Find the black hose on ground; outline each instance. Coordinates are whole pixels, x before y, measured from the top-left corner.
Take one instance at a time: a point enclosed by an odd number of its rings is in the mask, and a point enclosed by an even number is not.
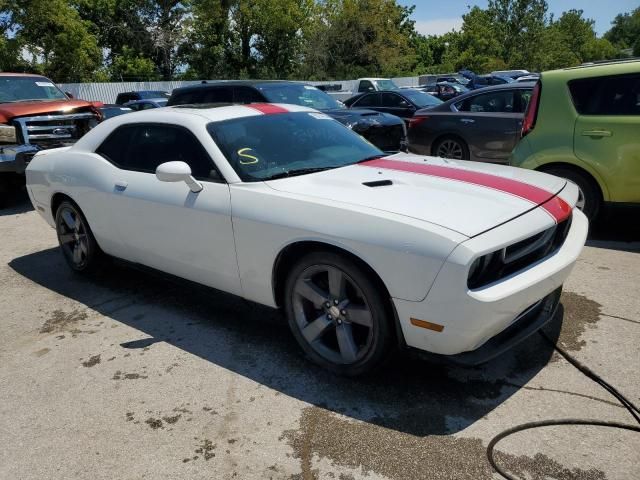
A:
[[[507,480],[520,480],[515,477],[507,473],[504,469],[497,465],[494,456],[494,451],[496,444],[505,438],[518,432],[531,429],[545,427],[565,425],[599,426],[601,427],[616,428],[633,431],[640,433],[640,409],[614,387],[586,366],[574,358],[550,339],[543,331],[539,331],[542,337],[566,360],[578,370],[593,381],[598,384],[618,400],[623,407],[628,410],[639,425],[626,424],[617,422],[574,418],[544,421],[529,422],[507,429],[500,433],[491,440],[487,448],[487,457],[489,462],[494,469]]]

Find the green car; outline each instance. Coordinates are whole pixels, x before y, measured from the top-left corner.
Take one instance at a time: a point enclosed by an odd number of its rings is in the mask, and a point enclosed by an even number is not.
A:
[[[521,139],[511,154],[510,165],[543,171],[572,180],[580,189],[579,206],[590,219],[594,219],[604,206],[640,206],[640,60],[631,60],[598,64],[545,72],[541,76],[533,91],[523,122]]]

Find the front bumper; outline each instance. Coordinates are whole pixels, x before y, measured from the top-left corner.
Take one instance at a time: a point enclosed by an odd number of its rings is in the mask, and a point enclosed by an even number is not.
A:
[[[462,363],[477,363],[488,359],[514,345],[536,331],[554,315],[550,303],[569,275],[585,243],[588,229],[588,221],[580,211],[574,209],[571,227],[563,245],[553,254],[512,275],[480,289],[470,290],[466,286],[468,271],[465,261],[458,261],[455,250],[444,265],[425,299],[419,303],[393,298],[405,342],[408,346],[436,354],[455,356],[452,360]],[[411,319],[422,320],[442,327],[440,331],[423,328],[412,323]],[[482,235],[467,242],[483,242]],[[541,308],[537,314],[530,314],[532,309]],[[526,223],[526,215],[517,220]],[[498,231],[487,235],[500,236]]]
[[[26,167],[34,156],[41,149],[34,145],[14,145],[12,146],[0,147],[0,173],[13,173],[24,174]]]

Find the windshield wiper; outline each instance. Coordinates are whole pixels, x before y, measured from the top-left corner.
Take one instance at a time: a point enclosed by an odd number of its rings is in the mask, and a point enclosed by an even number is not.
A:
[[[319,167],[305,168],[290,170],[278,173],[264,179],[265,181],[291,177],[306,174],[320,172],[338,167],[330,166],[332,167]]]

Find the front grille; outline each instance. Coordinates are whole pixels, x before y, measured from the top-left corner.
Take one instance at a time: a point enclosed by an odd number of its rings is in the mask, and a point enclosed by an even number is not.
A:
[[[535,235],[490,254],[486,266],[479,270],[477,275],[470,276],[468,280],[468,287],[472,289],[479,288],[523,270],[536,262],[551,256],[562,246],[569,232],[572,218],[570,215],[566,220]]]
[[[24,117],[16,119],[21,135],[23,143],[28,144],[36,145],[43,149],[64,146],[73,144],[93,127],[97,122],[96,116],[90,112],[80,113],[54,115],[45,115],[29,117]]]

